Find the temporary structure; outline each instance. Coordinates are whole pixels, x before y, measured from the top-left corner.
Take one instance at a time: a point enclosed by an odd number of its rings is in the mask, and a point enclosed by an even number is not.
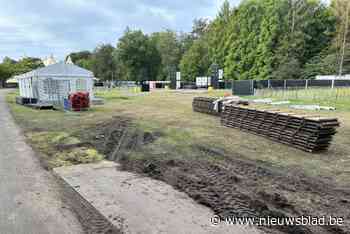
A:
[[[18,84],[18,82],[15,78],[11,78],[7,80],[6,79],[6,84]]]
[[[60,62],[55,64],[40,68],[24,74],[15,77],[18,81],[19,84],[20,96],[24,98],[33,98],[40,102],[53,103],[51,104],[63,103],[63,99],[68,97],[69,93],[81,91],[89,92],[91,98],[93,95],[93,90],[94,76],[92,72],[77,66],[71,63]]]
[[[67,98],[70,93],[80,91],[89,92],[91,98],[93,95],[93,81],[94,77],[93,73],[85,69],[79,67],[73,64],[69,64],[62,62],[40,68],[24,74],[14,77],[18,80],[21,97],[30,98],[34,98],[41,102],[62,102],[64,98]]]
[[[18,81],[16,79],[12,78],[11,78],[7,80],[6,79],[5,87],[8,88],[17,88],[18,86]],[[1,83],[0,85],[1,87]]]

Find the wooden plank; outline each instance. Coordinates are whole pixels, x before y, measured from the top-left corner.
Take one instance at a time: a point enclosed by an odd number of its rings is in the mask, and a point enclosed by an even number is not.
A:
[[[282,112],[277,110],[259,110],[246,107],[227,105],[221,116],[221,121],[222,125],[233,128],[237,128],[246,131],[262,136],[268,137],[278,142],[290,145],[308,152],[316,152],[326,150],[330,145],[334,135],[337,133],[336,128],[341,126],[336,118],[325,118],[306,115],[295,115],[291,113]]]

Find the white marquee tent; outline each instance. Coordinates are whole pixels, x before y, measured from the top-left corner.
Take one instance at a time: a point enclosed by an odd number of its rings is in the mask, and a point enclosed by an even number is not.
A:
[[[39,102],[62,102],[64,98],[67,98],[70,93],[80,91],[89,92],[91,99],[93,96],[93,89],[94,77],[93,73],[87,70],[70,63],[61,62],[41,68],[32,71],[15,77],[18,81],[20,93],[21,97],[38,99]]]

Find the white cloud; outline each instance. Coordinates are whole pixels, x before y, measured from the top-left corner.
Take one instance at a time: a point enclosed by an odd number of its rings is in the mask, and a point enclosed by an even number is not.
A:
[[[201,17],[214,17],[223,0],[150,0],[77,0],[38,0],[34,1],[20,0],[0,0],[0,60],[5,56],[18,58],[24,55],[40,57],[44,57],[52,53],[62,59],[69,52],[88,49],[92,50],[100,43],[111,43],[115,45],[118,37],[120,37],[127,26],[144,30],[148,33],[169,28],[178,31],[187,31],[191,29],[193,19]]]

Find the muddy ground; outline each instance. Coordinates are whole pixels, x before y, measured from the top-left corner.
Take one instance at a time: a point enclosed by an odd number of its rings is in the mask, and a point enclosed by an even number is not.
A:
[[[320,217],[325,216],[340,217],[346,219],[343,226],[305,226],[259,227],[268,233],[335,233],[339,234],[350,233],[350,189],[337,187],[330,179],[308,177],[303,172],[296,169],[277,168],[262,162],[245,160],[243,156],[237,154],[233,155],[220,148],[211,148],[201,145],[193,145],[193,149],[188,159],[176,157],[176,152],[170,150],[161,155],[155,155],[147,146],[165,135],[160,132],[145,132],[137,128],[129,118],[115,117],[111,121],[100,123],[95,127],[84,132],[85,142],[94,145],[97,150],[106,155],[108,159],[118,161],[125,170],[133,171],[160,180],[164,181],[178,189],[185,192],[199,203],[209,207],[221,217],[233,216],[240,217],[294,217],[305,216]],[[139,158],[130,157],[135,152],[143,152],[145,157]]]

